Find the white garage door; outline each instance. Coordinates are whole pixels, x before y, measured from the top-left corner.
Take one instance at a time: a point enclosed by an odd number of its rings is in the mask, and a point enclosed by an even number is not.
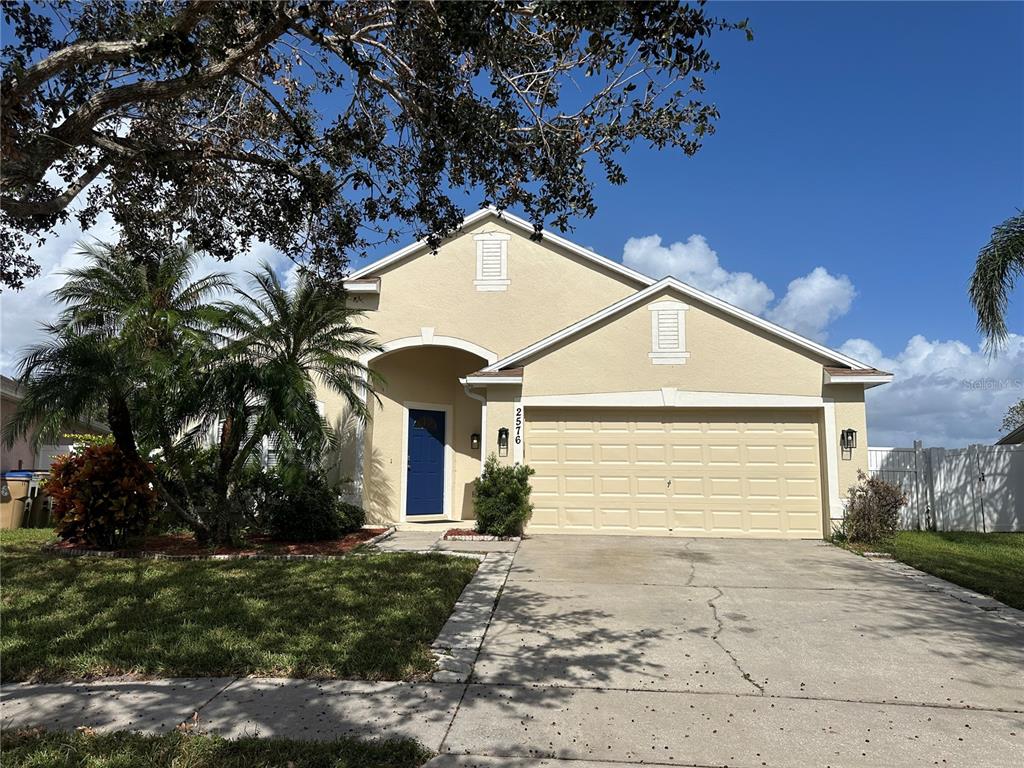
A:
[[[534,511],[529,532],[621,533],[783,538],[821,538],[823,522],[817,412],[793,410],[678,410],[674,411],[530,408],[526,409],[525,460],[536,472],[532,479]]]

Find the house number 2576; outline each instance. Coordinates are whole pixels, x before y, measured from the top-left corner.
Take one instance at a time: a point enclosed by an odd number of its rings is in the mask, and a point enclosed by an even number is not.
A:
[[[516,445],[522,444],[522,437],[523,411],[522,407],[516,407],[515,412],[514,427],[515,425],[514,440]]]

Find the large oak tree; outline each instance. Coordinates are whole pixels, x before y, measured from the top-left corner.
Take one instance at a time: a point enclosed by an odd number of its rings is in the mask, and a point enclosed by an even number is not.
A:
[[[84,229],[104,210],[110,211],[127,246],[143,256],[155,236],[186,234],[195,248],[226,259],[260,239],[328,276],[343,275],[348,259],[374,243],[394,238],[396,224],[437,241],[463,217],[456,191],[469,190],[471,204],[521,208],[536,226],[566,227],[571,216],[594,214],[592,167],[616,184],[625,181],[621,156],[637,141],[693,154],[719,114],[703,97],[702,75],[718,67],[705,45],[712,32],[746,29],[746,23],[712,18],[701,5],[555,0],[467,2],[363,0],[340,3],[310,1],[81,0],[40,3],[3,0],[4,21],[0,185],[0,282],[18,288],[38,271],[29,250],[73,215]]]

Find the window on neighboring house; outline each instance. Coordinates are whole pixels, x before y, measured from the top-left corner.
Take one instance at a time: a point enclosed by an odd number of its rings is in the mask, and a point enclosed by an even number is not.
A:
[[[510,235],[499,233],[484,233],[474,236],[477,248],[477,260],[475,286],[478,291],[505,291],[509,283],[507,265],[507,248]]]
[[[672,300],[657,301],[650,305],[652,333],[652,347],[649,357],[653,364],[684,364],[690,355],[686,350],[685,337],[685,313],[688,308],[684,303]]]
[[[274,435],[272,436],[266,436],[263,443],[264,451],[264,460],[263,464],[265,469],[272,469],[277,467],[280,461],[281,449],[280,436]]]

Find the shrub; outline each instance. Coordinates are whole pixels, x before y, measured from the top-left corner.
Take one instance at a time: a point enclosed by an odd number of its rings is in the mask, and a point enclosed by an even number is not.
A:
[[[858,484],[849,489],[848,503],[841,530],[841,536],[853,543],[874,543],[893,537],[897,531],[899,523],[899,511],[908,501],[906,494],[898,487],[880,478],[867,476],[863,471],[858,471]]]
[[[112,444],[88,445],[71,455],[57,457],[52,464],[50,477],[46,484],[46,491],[53,503],[52,512],[58,538],[63,540],[103,548],[112,548],[122,545],[129,536],[144,533],[157,507],[157,495],[143,467],[125,458],[119,448]]]
[[[264,470],[258,461],[253,460],[244,465],[230,484],[226,497],[217,491],[219,452],[217,447],[204,447],[182,452],[176,456],[178,466],[171,468],[163,456],[156,457],[155,469],[168,487],[187,492],[199,521],[184,521],[173,517],[169,508],[162,523],[164,528],[184,524],[191,529],[200,542],[216,541],[242,544],[246,530],[260,527],[258,513],[265,499],[275,486],[275,477]]]
[[[365,519],[365,513],[359,506],[342,502],[336,489],[332,487],[322,473],[298,468],[282,468],[275,486],[267,495],[262,512],[266,519],[268,531],[273,538],[284,541],[316,541],[334,539],[361,528]]]
[[[493,453],[486,460],[484,470],[480,477],[474,481],[473,497],[477,531],[483,534],[505,537],[521,535],[524,526],[531,514],[533,508],[529,501],[531,489],[528,478],[535,472],[529,466],[520,464],[505,466],[499,464]]]
[[[350,533],[361,529],[365,523],[365,512],[363,508],[358,505],[345,502],[339,502],[338,507],[339,516],[343,533]]]

